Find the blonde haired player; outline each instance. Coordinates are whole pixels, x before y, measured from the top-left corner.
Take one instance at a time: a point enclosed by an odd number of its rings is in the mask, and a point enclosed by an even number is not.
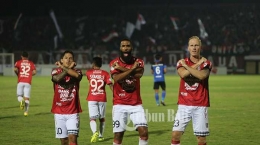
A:
[[[171,145],[180,145],[181,136],[184,132],[187,125],[192,120],[194,134],[197,138],[198,145],[206,145],[206,138],[209,134],[208,117],[208,107],[210,106],[209,99],[209,86],[208,81],[210,73],[212,66],[211,62],[200,56],[201,46],[201,41],[198,36],[193,36],[189,38],[188,49],[190,56],[184,59],[179,60],[177,64],[177,68],[180,79],[180,83],[178,101],[178,109],[175,118],[172,131],[172,136]]]
[[[21,59],[15,63],[14,73],[15,72],[18,78],[17,91],[18,100],[20,103],[20,109],[23,110],[24,108],[24,116],[28,116],[29,107],[30,101],[29,102],[31,92],[31,88],[32,78],[36,73],[36,68],[34,63],[28,59],[29,56],[27,52],[22,52]]]

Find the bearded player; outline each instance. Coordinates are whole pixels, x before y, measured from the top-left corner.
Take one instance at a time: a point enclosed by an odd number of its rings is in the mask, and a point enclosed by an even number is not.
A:
[[[20,60],[15,63],[14,73],[15,72],[18,78],[17,91],[18,100],[20,103],[20,109],[23,110],[24,110],[24,116],[28,116],[29,107],[30,101],[31,86],[32,80],[32,75],[33,77],[36,73],[36,68],[34,63],[28,59],[29,56],[27,52],[23,52],[21,56],[21,60]]]
[[[113,94],[113,113],[112,111],[114,139],[113,145],[121,145],[123,139],[124,133],[126,130],[126,124],[128,116],[133,123],[136,129],[139,133],[139,145],[148,145],[148,127],[147,122],[142,104],[142,101],[140,91],[140,78],[142,77],[144,70],[144,61],[135,57],[131,54],[133,47],[131,41],[128,39],[122,39],[120,45],[120,53],[121,51],[120,57],[116,58],[110,62],[110,72],[112,77],[114,81]]]
[[[55,126],[56,138],[59,138],[61,142],[61,145],[77,145],[77,139],[79,131],[79,126],[80,122],[79,113],[82,112],[79,96],[79,92],[80,82],[82,78],[82,74],[81,70],[74,68],[77,65],[74,61],[74,55],[72,51],[66,50],[62,55],[61,60],[56,62],[57,68],[53,69],[51,75],[52,75],[52,79],[54,91],[54,95],[52,107],[51,111],[54,115],[55,122]]]
[[[86,76],[89,82],[89,89],[87,98],[88,104],[89,113],[90,121],[90,127],[93,134],[90,141],[92,143],[98,141],[104,141],[103,133],[104,133],[105,126],[105,122],[106,104],[107,100],[106,89],[105,90],[106,85],[109,85],[110,89],[113,90],[113,84],[111,80],[110,74],[106,71],[101,69],[102,63],[102,58],[100,57],[94,57],[92,63],[92,69],[87,70],[86,72]],[[96,120],[99,119],[100,124],[99,129],[99,133],[97,130],[97,125]]]

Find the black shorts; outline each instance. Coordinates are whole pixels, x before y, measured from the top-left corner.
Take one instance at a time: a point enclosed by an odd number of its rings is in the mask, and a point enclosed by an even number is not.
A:
[[[165,91],[166,85],[167,84],[163,81],[164,82],[154,82],[153,90],[154,89],[159,89],[159,87],[161,87],[163,91],[164,89]]]

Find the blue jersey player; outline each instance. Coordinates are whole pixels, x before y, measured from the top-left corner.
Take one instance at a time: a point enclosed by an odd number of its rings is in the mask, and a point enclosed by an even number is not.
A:
[[[154,80],[154,84],[153,88],[155,92],[155,98],[157,106],[161,105],[160,104],[159,97],[159,87],[161,87],[162,91],[161,98],[162,96],[161,103],[164,107],[165,106],[165,102],[164,102],[166,94],[166,87],[165,78],[165,74],[167,71],[167,67],[164,63],[163,65],[162,58],[162,56],[160,54],[156,54],[155,57],[155,65],[154,63],[151,67],[151,72],[153,75]]]

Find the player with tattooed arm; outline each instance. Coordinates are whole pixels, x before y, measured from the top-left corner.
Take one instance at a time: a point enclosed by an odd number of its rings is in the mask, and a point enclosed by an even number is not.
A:
[[[73,51],[65,50],[62,55],[61,60],[56,62],[57,68],[53,69],[51,73],[52,77],[53,86],[54,92],[53,102],[51,112],[54,114],[56,138],[59,138],[61,142],[61,145],[77,145],[77,139],[79,132],[80,119],[79,115],[82,111],[79,96],[79,92],[80,82],[82,78],[82,73],[80,69],[75,68],[76,64],[74,61],[74,55]]]

